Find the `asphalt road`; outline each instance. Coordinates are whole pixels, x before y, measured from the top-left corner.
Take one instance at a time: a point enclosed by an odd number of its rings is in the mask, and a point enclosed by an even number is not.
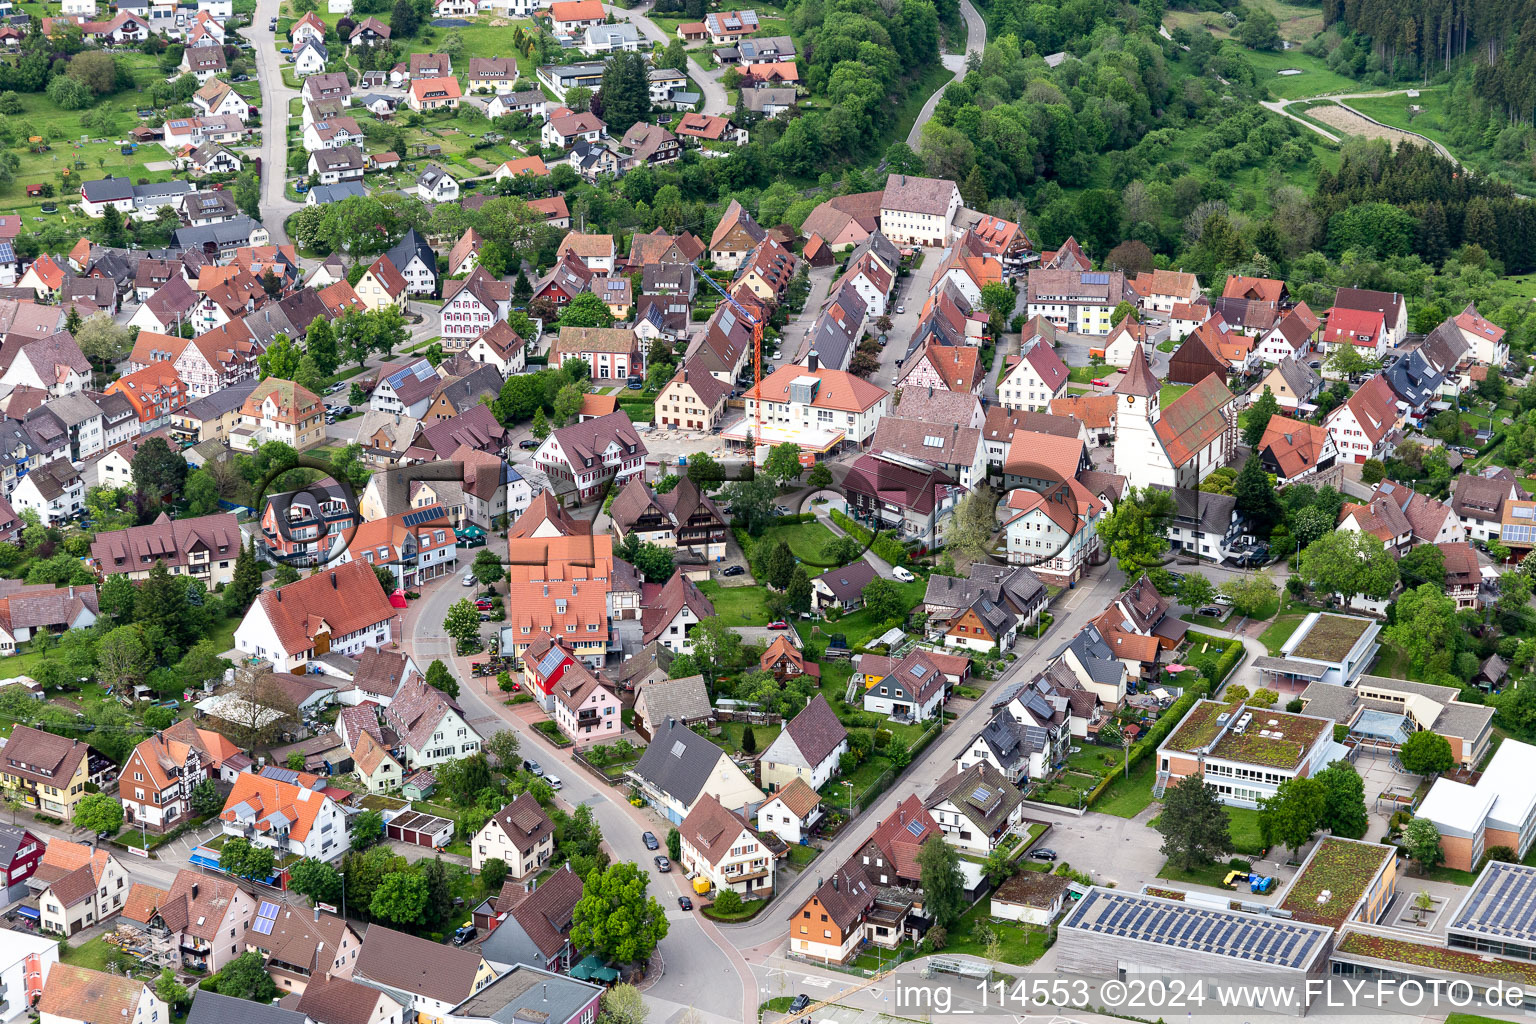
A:
[[[907,145],[916,152],[920,144],[922,129],[931,118],[938,102],[949,85],[966,73],[968,59],[974,54],[979,56],[983,50],[986,38],[985,23],[970,0],[961,0],[961,11],[966,24],[967,38],[965,53],[960,55],[944,54],[941,59],[943,66],[954,74],[954,78],[942,84],[930,97],[919,113],[907,138]]]
[[[258,0],[252,23],[241,32],[253,44],[261,95],[262,133],[261,157],[262,163],[262,202],[263,222],[269,232],[273,244],[287,243],[285,221],[302,206],[283,195],[287,168],[289,101],[299,96],[299,92],[287,86],[282,77],[282,58],[278,51],[275,33],[267,27],[279,12],[280,0]]]
[[[683,69],[676,69],[689,75],[699,86],[703,99],[703,113],[708,115],[725,116],[731,112],[727,93],[720,80],[723,69],[716,70],[704,67],[691,55],[688,61],[690,67]],[[633,23],[642,35],[654,43],[658,49],[668,45],[677,38],[665,32],[646,16],[651,8],[647,6],[629,9],[605,5],[604,11],[619,20]]]

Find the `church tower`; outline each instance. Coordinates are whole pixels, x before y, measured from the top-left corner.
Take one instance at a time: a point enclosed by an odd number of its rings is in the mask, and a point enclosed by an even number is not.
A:
[[[1166,453],[1155,432],[1155,425],[1160,417],[1159,398],[1160,385],[1152,371],[1143,349],[1137,346],[1123,377],[1114,390],[1116,401],[1116,431],[1114,460],[1117,473],[1124,475],[1131,486],[1144,487],[1154,483],[1171,483],[1171,467]]]

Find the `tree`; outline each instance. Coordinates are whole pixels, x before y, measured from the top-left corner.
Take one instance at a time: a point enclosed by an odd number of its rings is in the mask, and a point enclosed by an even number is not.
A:
[[[1243,431],[1244,444],[1256,452],[1266,432],[1271,417],[1279,412],[1278,400],[1267,385],[1262,394],[1249,409],[1247,415],[1247,423]]]
[[[901,587],[893,581],[877,577],[867,585],[863,593],[865,608],[880,622],[904,619],[909,609]]]
[[[1165,790],[1163,809],[1155,829],[1163,836],[1161,852],[1175,868],[1187,871],[1213,862],[1231,847],[1228,817],[1215,791],[1204,784],[1203,775],[1188,775]]]
[[[632,984],[620,983],[609,988],[601,995],[601,1013],[599,1017],[600,1024],[646,1024],[649,1013],[649,1009],[641,993]]]
[[[1233,493],[1236,499],[1236,510],[1251,521],[1259,535],[1266,535],[1278,524],[1284,521],[1284,511],[1274,487],[1257,453],[1248,457],[1234,484]]]
[[[967,562],[983,561],[991,554],[993,536],[997,531],[996,518],[997,495],[990,487],[983,483],[966,495],[956,507],[951,523],[947,547],[958,563],[962,558]]]
[[[147,498],[158,500],[172,498],[179,494],[188,471],[188,465],[180,454],[172,451],[166,441],[160,437],[152,437],[141,445],[131,460],[131,471],[137,492]]]
[[[797,566],[797,562],[786,541],[781,539],[769,546],[759,560],[758,574],[761,581],[781,591],[787,587]]]
[[[482,586],[490,587],[506,577],[506,572],[499,557],[487,547],[481,549],[477,554],[472,565],[472,571],[476,579]]]
[[[440,789],[456,803],[462,806],[470,806],[477,802],[482,792],[489,789],[494,790],[494,784],[487,757],[482,750],[471,755],[449,760],[434,767],[434,772]]]
[[[272,378],[288,381],[297,379],[301,359],[304,353],[286,334],[278,333],[269,347],[258,356],[258,367],[261,379]]]
[[[647,121],[651,114],[650,94],[648,77],[649,67],[643,55],[636,52],[622,52],[610,56],[605,65],[600,93],[604,120],[610,127],[610,131],[621,136],[635,123]]]
[[[577,948],[594,952],[603,958],[628,963],[642,962],[650,958],[658,943],[668,935],[669,926],[664,909],[656,899],[647,895],[649,879],[634,862],[620,862],[590,873],[584,881],[583,892],[573,911],[570,939]]]
[[[408,871],[395,871],[386,874],[370,900],[369,911],[373,917],[396,924],[409,924],[421,920],[428,907],[428,883],[422,875]]]
[[[704,675],[707,682],[712,683],[722,672],[730,670],[737,662],[742,642],[741,635],[731,628],[719,615],[702,618],[695,626],[691,636],[694,648],[693,656],[699,673]],[[674,659],[673,667],[685,656],[681,655]]]
[[[444,693],[453,698],[457,698],[459,691],[459,683],[449,668],[442,661],[435,659],[428,667],[425,677],[425,681],[427,685]]]
[[[483,862],[481,868],[481,885],[485,891],[494,893],[499,892],[509,872],[508,866],[502,858],[492,857]]]
[[[1169,492],[1148,487],[1139,490],[1131,489],[1112,513],[1100,522],[1098,532],[1110,553],[1119,563],[1122,570],[1130,577],[1158,564],[1168,545],[1166,534],[1167,523],[1174,513],[1173,498]]]
[[[131,350],[132,342],[128,330],[117,324],[107,314],[99,314],[86,318],[75,333],[75,339],[84,354],[99,366],[109,367],[125,358]]]
[[[1397,563],[1378,537],[1359,531],[1338,531],[1325,534],[1303,549],[1298,560],[1297,574],[1311,587],[1319,592],[1339,594],[1347,601],[1358,595],[1379,599],[1389,596],[1398,579]]]
[[[1426,873],[1442,861],[1441,837],[1435,825],[1426,818],[1414,818],[1404,827],[1402,835],[1402,847],[1412,861],[1418,864],[1421,874]]]
[[[785,593],[790,609],[798,613],[808,612],[811,608],[812,590],[810,579],[803,565],[796,565],[788,584]]]
[[[534,410],[530,431],[534,437],[540,440],[547,438],[550,432],[550,427],[544,410],[542,405]]]
[[[1016,873],[1019,866],[1017,861],[1008,850],[1002,847],[997,847],[987,856],[983,869],[984,875],[994,889]]]
[[[231,583],[226,589],[224,599],[230,609],[241,614],[247,609],[260,589],[261,583],[261,569],[257,561],[254,549],[254,539],[247,545],[243,546],[237,558]]]
[[[220,852],[219,865],[222,870],[235,877],[266,880],[273,874],[275,863],[273,851],[269,848],[253,846],[249,841],[241,837],[234,837],[227,840]]]
[[[1287,846],[1294,854],[1311,839],[1321,825],[1326,798],[1323,786],[1315,778],[1297,777],[1282,781],[1273,795],[1260,801],[1258,820],[1262,840],[1267,847],[1277,844]]]
[[[146,672],[154,664],[144,645],[140,628],[136,625],[123,625],[111,630],[102,640],[98,649],[97,675],[100,681],[112,687],[119,692],[123,692],[142,682]]]
[[[834,479],[830,469],[825,462],[818,461],[811,468],[806,480],[807,485],[814,489],[826,489],[833,485]]]
[[[173,1008],[188,1002],[188,989],[178,981],[175,972],[171,968],[167,967],[162,970],[155,983],[156,996]]]
[[[415,4],[410,0],[396,0],[390,20],[391,33],[392,37],[398,39],[409,38],[415,35],[418,29],[420,19]]]
[[[728,888],[719,891],[713,905],[716,910],[723,914],[730,914],[737,913],[741,910],[743,902],[739,894],[733,889]]]
[[[224,966],[215,979],[215,990],[222,995],[263,1003],[270,1003],[278,997],[278,989],[268,972],[262,953],[249,951],[240,954]]]
[[[430,923],[436,925],[446,921],[453,913],[453,895],[451,883],[448,877],[446,866],[439,855],[430,861],[418,862],[416,865],[425,884],[427,896],[424,917]]]
[[[1400,748],[1398,758],[1406,771],[1420,775],[1436,775],[1455,769],[1456,762],[1449,743],[1445,737],[1427,730],[1420,730],[1408,737]]]
[[[1178,584],[1177,595],[1179,602],[1189,608],[1196,609],[1210,605],[1215,596],[1215,588],[1208,578],[1198,573],[1186,573],[1183,580]]]
[[[76,805],[72,820],[73,825],[99,834],[114,835],[121,829],[124,818],[124,808],[117,798],[102,792],[83,795]]]
[[[1357,839],[1364,838],[1369,820],[1366,806],[1363,781],[1353,764],[1343,759],[1331,763],[1315,776],[1325,792],[1320,827],[1336,835]]]
[[[309,898],[311,905],[319,903],[338,904],[341,896],[342,880],[337,870],[331,864],[311,858],[304,858],[291,866],[289,870],[290,881],[289,888]]]
[[[1424,584],[1430,584],[1438,591],[1443,591],[1445,581],[1444,554],[1440,547],[1434,544],[1418,544],[1411,548],[1399,561],[1399,575],[1405,587],[1415,588]]]
[[[354,851],[364,851],[378,843],[384,835],[384,825],[381,814],[376,811],[364,811],[353,818],[350,849]]]
[[[584,292],[574,298],[563,310],[558,322],[559,327],[606,328],[613,325],[614,317],[606,303],[596,293]]]
[[[518,764],[519,758],[520,741],[515,732],[510,729],[500,729],[484,740],[482,748],[504,771],[509,772]]]
[[[986,310],[993,338],[1000,336],[1017,302],[1017,295],[1011,287],[1003,283],[994,281],[982,286],[980,298],[982,307]]]
[[[218,791],[216,784],[210,779],[205,779],[192,788],[190,796],[194,813],[199,816],[206,816],[217,812],[223,807],[224,799]]]
[[[478,648],[480,639],[480,624],[479,613],[472,602],[467,598],[461,598],[450,606],[444,618],[443,628],[445,633],[456,640],[458,652],[463,655]]]
[[[1255,616],[1261,612],[1276,599],[1278,588],[1266,572],[1261,570],[1252,574],[1230,579],[1220,586],[1220,593],[1231,600],[1234,608],[1240,615]]]
[[[1361,476],[1362,482],[1374,485],[1385,478],[1385,466],[1381,460],[1370,458],[1362,465]]]
[[[927,915],[934,925],[946,929],[957,922],[966,909],[965,884],[959,865],[958,853],[950,843],[941,841],[924,843],[919,849],[917,859]]]
[[[367,396],[359,383],[354,382],[351,386],[349,392],[349,403],[355,406],[360,406],[366,401]]]
[[[757,752],[757,742],[755,733],[749,724],[744,724],[741,745],[742,752],[749,755]]]
[[[799,479],[805,468],[800,462],[800,448],[795,442],[785,442],[770,449],[763,465],[763,473],[783,486]]]
[[[1265,709],[1273,708],[1278,702],[1278,692],[1268,688],[1261,688],[1254,692],[1248,702],[1250,706]]]
[[[1384,629],[1385,638],[1405,651],[1413,668],[1421,671],[1431,667],[1438,671],[1447,671],[1458,648],[1462,634],[1455,601],[1444,594],[1443,584],[1424,583],[1401,595],[1395,603],[1393,622]],[[1439,552],[1433,545],[1421,545],[1419,549],[1426,548]]]

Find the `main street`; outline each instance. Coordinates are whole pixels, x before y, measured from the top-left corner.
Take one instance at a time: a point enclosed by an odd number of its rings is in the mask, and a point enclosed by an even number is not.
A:
[[[274,32],[268,27],[278,15],[281,0],[258,0],[252,23],[241,32],[253,46],[261,95],[262,141],[261,154],[261,178],[263,222],[274,245],[288,242],[285,228],[286,220],[302,205],[287,198],[284,189],[287,172],[288,126],[290,101],[299,97],[299,91],[288,86],[283,78],[283,63]]]

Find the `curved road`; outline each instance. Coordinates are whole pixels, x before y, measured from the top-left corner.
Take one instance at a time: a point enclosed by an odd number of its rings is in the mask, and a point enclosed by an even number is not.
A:
[[[967,63],[973,54],[978,56],[982,53],[986,39],[986,25],[970,0],[961,0],[960,5],[966,27],[967,41],[964,55],[944,54],[941,59],[943,66],[954,74],[951,80],[942,84],[931,96],[920,111],[906,140],[909,148],[916,151],[920,142],[922,128],[931,118],[938,102],[949,85],[962,76],[967,71]]]
[[[690,56],[688,62],[690,66],[684,69],[677,69],[689,75],[699,85],[703,98],[703,113],[715,116],[728,116],[731,110],[727,92],[719,80],[718,73],[702,67],[697,60]],[[658,48],[664,48],[677,37],[670,36],[646,16],[651,6],[627,9],[604,5],[604,10],[619,20],[633,23],[642,35],[653,42]]]
[[[262,141],[261,149],[262,177],[261,181],[263,221],[274,245],[286,243],[285,221],[303,205],[289,199],[283,193],[287,170],[288,125],[290,100],[299,97],[299,91],[287,86],[282,77],[283,62],[274,33],[266,27],[279,12],[280,0],[258,0],[252,23],[241,32],[253,45],[258,79],[261,93]]]
[[[1309,104],[1331,102],[1352,113],[1384,128],[1411,136],[1432,148],[1458,168],[1462,166],[1460,161],[1441,144],[1410,130],[1382,123],[1343,102],[1352,99],[1365,99],[1403,95],[1416,90],[1400,89],[1386,91],[1332,94],[1289,100],[1261,101],[1261,105],[1271,111],[1301,124],[1332,142],[1339,143],[1343,141],[1339,135],[1290,112],[1286,108],[1293,104]]]

